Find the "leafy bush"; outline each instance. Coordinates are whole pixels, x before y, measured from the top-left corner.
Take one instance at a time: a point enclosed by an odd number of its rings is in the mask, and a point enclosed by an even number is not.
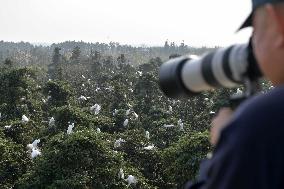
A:
[[[48,100],[48,104],[51,106],[62,106],[67,105],[69,104],[73,93],[71,88],[68,83],[61,81],[48,81],[46,85],[43,90],[43,91],[46,96],[50,96],[50,98]]]
[[[170,147],[164,150],[162,153],[165,177],[169,182],[174,183],[179,189],[187,180],[194,180],[198,172],[199,165],[201,160],[205,158],[207,154],[210,150],[210,145],[208,139],[208,132],[197,132],[184,136],[177,142]]]
[[[120,168],[126,167],[121,154],[112,150],[109,143],[105,138],[104,134],[91,130],[83,130],[68,135],[64,133],[61,133],[53,137],[46,143],[45,147],[42,151],[42,156],[35,160],[34,166],[22,179],[17,186],[19,188],[83,188],[126,188],[126,182],[123,180],[117,177]],[[148,185],[142,175],[138,176],[137,188],[147,188]],[[127,172],[133,169],[133,173],[138,173],[138,171],[130,167],[130,169],[125,169]]]
[[[0,188],[7,189],[12,188],[17,180],[18,180],[27,169],[30,162],[30,160],[22,145],[17,144],[9,140],[0,137],[0,180],[1,180],[0,184]]]

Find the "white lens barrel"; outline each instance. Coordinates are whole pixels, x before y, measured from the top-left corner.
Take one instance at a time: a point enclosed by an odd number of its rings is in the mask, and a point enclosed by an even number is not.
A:
[[[213,89],[219,87],[225,87],[230,88],[235,87],[241,83],[246,72],[248,68],[248,59],[247,44],[243,44],[239,45],[235,45],[227,48],[220,49],[213,53],[210,53],[205,55],[199,59],[193,60],[188,60],[184,65],[181,71],[181,79],[186,87],[191,91],[197,92],[201,92],[207,90]]]
[[[261,77],[262,75],[254,56],[252,47],[251,43],[234,45],[227,48],[220,49],[214,52],[209,53],[197,59],[193,59],[187,56],[180,57],[170,60],[161,66],[159,74],[160,87],[167,96],[175,98],[196,95],[204,91],[222,87],[231,88],[236,87],[244,82],[244,78],[256,79]]]
[[[249,63],[248,60],[248,44],[244,44],[240,45],[235,45],[232,50],[229,57],[229,64],[232,71],[233,76],[236,81],[242,82],[244,75],[247,72]]]
[[[184,65],[181,71],[181,79],[186,87],[191,91],[198,92],[200,92],[206,90],[212,89],[212,88],[205,80],[202,74],[202,69],[201,67],[203,58],[200,59],[192,60],[187,61]]]

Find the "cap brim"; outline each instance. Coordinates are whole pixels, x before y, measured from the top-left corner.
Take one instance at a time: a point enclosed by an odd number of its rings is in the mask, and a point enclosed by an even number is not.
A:
[[[250,13],[250,14],[244,22],[240,27],[238,30],[238,31],[242,29],[247,27],[252,26],[252,19],[253,13]]]

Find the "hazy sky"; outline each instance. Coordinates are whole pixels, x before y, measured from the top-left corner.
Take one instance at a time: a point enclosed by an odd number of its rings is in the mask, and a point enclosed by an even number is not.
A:
[[[238,42],[246,42],[250,35],[252,29],[247,29],[236,34],[235,32],[250,12],[251,4],[251,0],[0,0],[0,40],[11,41],[49,42],[48,43],[67,41],[65,40],[82,40],[88,42],[107,42],[114,41],[123,44],[130,44],[163,45],[165,40],[173,41],[179,44],[183,39],[187,45],[200,46],[212,46],[216,45],[223,46]]]

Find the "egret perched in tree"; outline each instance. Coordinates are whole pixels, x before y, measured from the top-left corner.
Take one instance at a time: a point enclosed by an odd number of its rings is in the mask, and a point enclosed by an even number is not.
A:
[[[95,106],[90,107],[90,111],[96,115],[99,114],[100,110],[101,110],[101,106],[97,104],[93,105]]]
[[[143,148],[146,150],[151,150],[155,148],[156,147],[152,144],[153,145],[150,145],[146,147]]]
[[[0,121],[2,118],[2,113],[0,113]]]
[[[142,76],[143,72],[141,71],[137,71],[136,73],[140,76]]]
[[[97,128],[96,132],[97,130],[97,133],[101,133],[101,132],[100,128]]]
[[[32,144],[33,146],[33,148],[38,148],[37,144],[38,145],[39,142],[40,144],[40,139],[35,139],[37,140],[34,140]]]
[[[165,124],[162,126],[166,128],[174,127],[174,125],[172,124],[169,125]]]
[[[179,129],[182,131],[184,130],[184,124],[183,124],[181,119],[179,119],[178,122]]]
[[[33,148],[32,150],[31,157],[34,158],[40,155],[41,155],[41,153],[39,149],[37,149]]]
[[[24,114],[22,117],[22,122],[25,123],[29,122],[29,120]]]
[[[128,124],[129,120],[127,119],[126,118],[123,124],[123,125],[125,128]]]
[[[47,97],[47,101],[51,99],[53,97],[49,96]]]
[[[74,123],[72,123],[72,124],[68,126],[67,133],[67,134],[71,134],[72,132],[73,127],[74,129]]]
[[[27,147],[29,150],[36,149],[39,147],[37,146],[40,141],[40,139],[37,139],[35,140],[30,144],[27,145]]]
[[[10,129],[12,125],[8,125],[3,127],[6,129]]]
[[[145,136],[149,141],[150,137],[149,131],[147,131],[145,132]]]
[[[88,99],[84,96],[82,95],[77,99],[82,102],[87,100]]]
[[[122,168],[121,167],[118,174],[118,178],[124,179],[124,173]]]
[[[31,150],[33,149],[33,145],[32,144],[28,144],[27,147],[30,151]]]
[[[116,148],[120,147],[122,142],[124,142],[126,141],[120,138],[119,139],[115,141],[114,146],[114,148]]]
[[[128,187],[132,184],[136,184],[137,183],[137,179],[133,176],[132,175],[128,175],[128,178],[124,180],[128,182]]]
[[[135,119],[138,119],[138,114],[137,116],[136,112],[133,111],[133,116],[134,114]]]
[[[169,106],[169,113],[172,113],[172,106]]]
[[[49,127],[51,127],[55,126],[55,121],[54,117],[51,117],[49,121]]]
[[[128,109],[126,112],[126,116],[128,116],[130,114],[131,110],[132,109]]]
[[[82,75],[82,78],[85,79],[85,77],[86,76]]]
[[[116,108],[113,113],[113,117],[114,116],[118,113],[118,110]]]

